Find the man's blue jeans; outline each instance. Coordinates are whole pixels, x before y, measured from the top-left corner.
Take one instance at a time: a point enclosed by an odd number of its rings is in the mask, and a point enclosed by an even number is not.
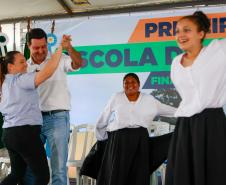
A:
[[[56,113],[43,115],[43,126],[41,132],[41,138],[44,143],[47,141],[50,148],[50,161],[52,173],[52,185],[67,185],[67,169],[66,165],[68,156],[68,144],[70,132],[69,113],[69,111],[62,111]],[[31,174],[31,170],[28,169],[25,176],[25,185],[33,185],[34,178]]]

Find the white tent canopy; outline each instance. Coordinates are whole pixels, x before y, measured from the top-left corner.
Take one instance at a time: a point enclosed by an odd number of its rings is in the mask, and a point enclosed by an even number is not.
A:
[[[225,4],[225,0],[163,0],[0,0],[1,9],[0,14],[0,23],[8,23],[17,22],[29,19],[35,20],[40,19],[46,19],[64,17],[85,16],[102,14],[113,13],[126,12],[150,10],[165,9],[182,7],[189,6],[203,6]]]

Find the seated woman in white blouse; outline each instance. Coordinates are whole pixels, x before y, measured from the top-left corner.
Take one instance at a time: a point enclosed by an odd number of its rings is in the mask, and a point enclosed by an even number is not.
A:
[[[97,180],[97,185],[123,185],[127,184],[132,185],[146,185],[150,184],[149,161],[149,135],[147,129],[151,124],[156,115],[171,116],[175,113],[175,108],[162,104],[150,95],[139,92],[140,82],[138,76],[133,73],[127,73],[123,79],[123,83],[124,91],[116,94],[111,98],[101,115],[96,125],[96,136],[98,141],[108,139],[108,140]]]
[[[175,114],[178,119],[169,150],[168,163],[166,173],[166,185],[225,185],[226,169],[226,119],[222,108],[226,103],[226,39],[218,40],[213,40],[207,47],[203,47],[202,42],[209,31],[210,27],[210,22],[207,16],[202,12],[198,11],[191,15],[183,17],[178,21],[176,29],[176,40],[179,46],[184,52],[176,57],[172,63],[171,72],[171,78],[175,87],[181,96],[182,100]]]

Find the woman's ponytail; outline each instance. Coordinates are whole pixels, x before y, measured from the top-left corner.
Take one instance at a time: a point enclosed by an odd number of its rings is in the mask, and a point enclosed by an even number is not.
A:
[[[1,88],[4,81],[5,77],[5,76],[7,73],[7,65],[5,57],[0,57],[0,86]]]

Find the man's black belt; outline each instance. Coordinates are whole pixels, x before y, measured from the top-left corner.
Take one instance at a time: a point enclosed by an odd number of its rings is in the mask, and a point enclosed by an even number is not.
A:
[[[54,114],[65,111],[67,110],[53,110],[51,111],[43,111],[41,112],[43,116],[44,115],[50,115]]]

